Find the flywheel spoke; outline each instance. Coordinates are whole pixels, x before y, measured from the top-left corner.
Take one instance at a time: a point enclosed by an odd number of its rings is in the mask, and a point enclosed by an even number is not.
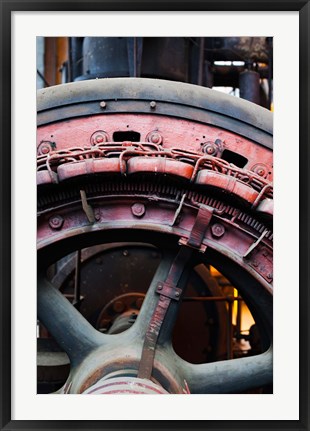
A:
[[[158,306],[166,300],[171,300],[166,313],[164,316],[160,333],[160,342],[168,340],[171,335],[177,315],[181,298],[175,298],[178,300],[168,298],[158,290],[158,285],[163,284],[168,281],[169,285],[184,289],[186,283],[189,270],[184,268],[188,262],[191,255],[191,251],[183,249],[181,252],[175,253],[165,251],[148,290],[136,323],[136,330],[144,337],[147,331],[153,315],[158,311]],[[172,286],[171,288],[172,297],[174,290]]]
[[[72,365],[77,365],[89,353],[95,348],[103,344],[106,337],[94,329],[91,325],[57,289],[43,276],[38,279],[37,305],[38,313],[38,318],[53,336],[59,345],[69,356]]]
[[[252,388],[259,387],[272,383],[273,370],[272,345],[267,351],[256,356],[249,357],[198,365],[190,364],[182,360],[177,361],[178,370],[182,371],[187,382],[191,393],[238,393]]]

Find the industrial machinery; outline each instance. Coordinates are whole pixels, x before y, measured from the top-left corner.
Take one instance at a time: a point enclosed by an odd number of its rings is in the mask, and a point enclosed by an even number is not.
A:
[[[272,388],[272,239],[273,191],[272,112],[256,104],[226,95],[199,85],[146,77],[117,77],[84,79],[85,71],[73,82],[42,89],[38,94],[37,140],[38,268],[38,391],[68,394],[168,394],[271,392]],[[146,63],[138,61],[146,41],[126,41],[133,54],[134,63],[127,68],[140,76]],[[83,63],[87,62],[86,52],[99,52],[109,40],[85,41]],[[244,331],[242,325],[242,310],[251,315],[251,329]],[[177,37],[183,54],[187,42]],[[96,51],[86,50],[86,43],[96,44]]]

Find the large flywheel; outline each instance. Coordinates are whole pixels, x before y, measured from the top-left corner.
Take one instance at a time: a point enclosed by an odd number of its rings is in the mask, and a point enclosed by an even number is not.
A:
[[[273,194],[272,177],[272,114],[264,108],[197,86],[160,80],[128,78],[114,78],[67,84],[40,90],[38,98],[37,169],[38,201],[38,316],[39,322],[38,359],[44,380],[51,368],[58,369],[57,385],[49,387],[61,393],[146,393],[150,394],[181,393],[237,393],[255,390],[269,391],[272,383],[272,239]],[[235,355],[233,351],[234,328],[231,319],[234,303],[243,300],[253,317],[260,348]],[[215,273],[220,274],[239,294],[225,294]]]

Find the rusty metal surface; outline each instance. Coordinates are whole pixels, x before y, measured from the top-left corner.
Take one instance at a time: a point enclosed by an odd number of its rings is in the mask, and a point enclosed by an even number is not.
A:
[[[76,83],[71,83],[40,90],[37,97],[38,115],[38,125],[41,125],[74,117],[96,114],[125,113],[129,112],[140,113],[149,113],[151,109],[154,115],[165,115],[171,117],[179,117],[216,126],[233,132],[252,140],[272,149],[272,139],[273,121],[271,112],[254,104],[250,105],[245,101],[205,88],[189,84],[166,81],[135,78],[112,78],[108,80],[93,80]],[[150,101],[156,101],[156,108],[152,110]],[[101,101],[105,102],[104,111],[100,105]]]
[[[41,273],[38,284],[38,302],[39,318],[67,353],[72,365],[69,377],[61,393],[83,393],[99,387],[102,379],[120,378],[122,392],[127,378],[145,377],[169,393],[189,393],[238,392],[272,382],[272,284],[273,276],[272,253],[272,118],[269,112],[198,87],[164,81],[113,79],[106,81],[87,82],[44,90],[39,94],[38,133],[38,222],[37,226],[38,264]],[[118,302],[119,294],[113,296],[109,305],[115,312],[110,334],[97,332],[43,274],[48,267],[71,253],[78,255],[80,266],[83,248],[124,241],[144,242],[158,248],[162,258],[134,320],[127,322],[132,307],[122,310]],[[191,265],[201,264],[213,265],[232,281],[248,305],[260,329],[264,353],[256,356],[204,364],[189,364],[173,350],[172,336]],[[80,268],[75,270],[75,300],[80,303]],[[184,254],[186,258],[179,266],[177,257]],[[110,289],[106,278],[102,283],[104,289]]]
[[[231,361],[222,361],[217,363],[194,366],[180,359],[166,343],[158,346],[154,363],[153,381],[159,382],[164,389],[171,393],[184,393],[184,381],[186,381],[191,393],[233,392],[269,382],[271,378],[271,351],[251,358],[243,358]],[[120,334],[102,337],[102,343],[91,351],[82,353],[78,367],[73,368],[66,384],[66,393],[83,393],[101,379],[112,377],[117,373],[120,377],[128,375],[136,376],[137,368],[140,358],[142,345],[147,329],[147,323],[157,306],[158,298],[155,291],[159,281],[166,277],[172,262],[171,258],[163,260],[155,275],[145,299],[142,309],[135,324],[128,330]],[[256,300],[256,306],[260,307],[259,302],[266,304],[261,315],[268,327],[272,322],[272,315],[270,311],[271,301],[265,302],[264,295],[260,296],[259,301]],[[59,305],[52,301],[48,313],[55,316]],[[255,291],[259,286],[253,287],[253,291],[249,290],[248,294],[255,301]],[[168,337],[171,330],[168,324],[168,333],[165,327],[166,334]],[[243,279],[242,283],[248,284],[247,280]],[[221,376],[227,376],[223,382]],[[61,301],[68,301],[63,297]],[[43,291],[43,297],[47,291]],[[176,309],[171,311],[175,313]]]
[[[190,181],[192,183],[218,189],[230,195],[234,195],[250,204],[255,208],[266,198],[272,198],[273,184],[255,172],[239,168],[222,159],[207,155],[202,156],[198,154],[176,148],[169,150],[159,148],[155,150],[149,149],[145,143],[136,144],[128,142],[123,144],[111,143],[89,147],[54,151],[38,157],[38,185],[55,183],[71,178],[94,174],[118,173],[122,175],[147,174],[173,176]],[[48,170],[48,175],[41,173]]]
[[[107,115],[104,119],[105,130],[102,130],[102,116],[89,116],[85,118],[77,118],[54,124],[44,125],[38,129],[37,138],[38,155],[46,155],[54,150],[65,150],[73,147],[82,148],[88,145],[98,145],[111,142],[115,132],[122,130],[126,133],[133,130],[139,133],[141,142],[146,141],[160,145],[165,149],[170,149],[177,146],[187,151],[191,151],[201,155],[206,154],[221,157],[224,151],[228,150],[234,153],[245,155],[247,160],[244,168],[258,172],[262,176],[272,179],[272,154],[270,150],[250,140],[232,133],[232,132],[196,122],[174,118],[169,118],[147,114],[135,115],[128,113],[127,114]],[[258,169],[262,164],[264,160],[263,172]],[[42,154],[42,145],[46,153]]]
[[[160,281],[157,285],[156,291],[159,295],[159,300],[151,318],[146,332],[138,372],[138,378],[150,379],[152,374],[153,364],[158,337],[169,307],[171,300],[179,301],[181,299],[182,289],[177,287],[186,265],[191,257],[192,253],[192,250],[186,247],[181,247],[172,264],[165,281]]]

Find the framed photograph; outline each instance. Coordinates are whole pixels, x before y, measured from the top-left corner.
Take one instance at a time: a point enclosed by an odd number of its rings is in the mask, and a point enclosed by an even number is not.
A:
[[[1,429],[309,429],[308,261],[308,168],[309,1],[275,2],[185,2],[181,4],[150,2],[1,2],[2,34],[2,166],[1,347]]]

